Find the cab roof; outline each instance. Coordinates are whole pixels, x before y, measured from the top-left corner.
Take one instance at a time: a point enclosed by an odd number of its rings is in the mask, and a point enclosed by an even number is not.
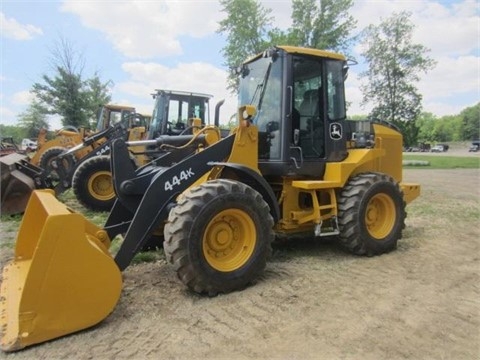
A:
[[[280,49],[291,54],[311,55],[312,56],[327,58],[338,60],[346,61],[348,59],[344,55],[330,51],[311,48],[302,47],[298,47],[285,45],[280,45],[273,48]],[[248,63],[254,60],[263,56],[263,52],[253,56],[244,62]]]
[[[155,93],[152,93],[153,96],[163,93],[174,95],[183,96],[191,96],[196,97],[207,98],[209,99],[213,97],[213,95],[209,94],[193,92],[183,91],[173,90],[159,89],[155,89]]]
[[[316,49],[312,48],[298,47],[282,45],[283,46],[275,46],[278,48],[282,49],[288,53],[303,54],[329,58],[339,60],[347,60],[345,56],[341,54],[325,50]]]

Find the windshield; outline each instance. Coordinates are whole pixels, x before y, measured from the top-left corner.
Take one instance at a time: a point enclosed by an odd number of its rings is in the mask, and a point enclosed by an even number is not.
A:
[[[261,57],[250,63],[244,65],[239,85],[239,104],[242,105],[250,104],[255,106],[257,111],[252,123],[257,126],[260,133],[259,150],[259,158],[276,159],[280,157],[281,148],[282,116],[281,118],[282,106],[282,58],[277,58],[273,62],[271,57],[265,58]]]
[[[260,96],[266,81],[268,81],[267,77],[271,63],[271,58],[260,58],[243,66],[239,87],[239,104],[246,105],[246,104],[255,105],[257,108],[260,100]]]
[[[168,99],[164,96],[157,95],[155,98],[155,103],[153,112],[151,122],[149,129],[149,138],[153,139],[159,136],[164,133],[165,133],[165,129],[161,128],[164,122],[166,126],[166,121],[164,121],[165,113],[165,109],[168,103]]]
[[[203,125],[209,122],[209,103],[210,95],[197,95],[188,93],[160,92],[155,97],[155,103],[149,133],[150,138],[155,138],[161,135],[177,135],[187,129],[191,124],[190,118],[200,118]]]
[[[279,125],[280,120],[282,93],[282,85],[281,68],[282,61],[279,57],[273,63],[270,57],[268,58],[260,58],[252,62],[245,65],[243,71],[239,86],[239,105],[245,105],[247,104],[255,106],[257,111],[252,123],[258,126],[260,131],[264,131],[268,123],[274,121]]]

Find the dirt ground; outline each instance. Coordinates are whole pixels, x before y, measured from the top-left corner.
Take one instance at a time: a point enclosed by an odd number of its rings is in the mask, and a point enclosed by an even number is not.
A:
[[[178,281],[172,268],[163,261],[132,266],[124,272],[124,289],[119,303],[112,314],[96,327],[15,353],[0,356],[9,359],[388,359],[480,359],[480,234],[479,221],[480,199],[480,170],[439,170],[417,169],[405,171],[405,181],[422,183],[422,196],[408,206],[407,227],[396,251],[382,256],[369,258],[354,256],[341,251],[334,240],[320,239],[294,240],[277,246],[264,276],[254,285],[240,292],[209,298],[192,294]],[[12,254],[4,252],[1,257],[3,263]]]

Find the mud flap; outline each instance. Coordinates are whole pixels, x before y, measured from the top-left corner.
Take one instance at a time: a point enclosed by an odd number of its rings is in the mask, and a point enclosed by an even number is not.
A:
[[[52,190],[37,190],[32,192],[17,238],[15,250],[15,258],[4,268],[0,302],[0,322],[2,334],[0,346],[3,351],[13,351],[87,328],[100,322],[112,312],[120,296],[122,285],[121,273],[108,251],[110,241],[105,231],[88,221],[80,214],[74,213],[56,199]]]

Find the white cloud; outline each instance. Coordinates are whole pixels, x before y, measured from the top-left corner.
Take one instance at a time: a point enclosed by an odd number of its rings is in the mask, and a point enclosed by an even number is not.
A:
[[[436,67],[425,75],[419,84],[419,90],[423,95],[425,100],[428,100],[451,97],[453,95],[459,95],[470,92],[479,90],[480,61],[478,57],[472,56],[463,56],[456,58],[445,57],[437,58],[438,62]]]
[[[6,125],[15,125],[17,121],[16,120],[16,112],[6,107],[2,106],[0,106],[0,114],[1,124]]]
[[[281,29],[282,30],[286,30],[290,27],[292,22],[291,15],[292,10],[291,5],[291,0],[262,0],[260,1],[263,7],[268,8],[272,10],[270,16],[274,17],[273,26]]]
[[[479,39],[480,33],[478,12],[480,8],[479,2],[472,0],[468,0],[448,6],[435,1],[415,1],[392,0],[388,1],[357,1],[352,9],[352,14],[358,21],[358,31],[371,24],[377,25],[395,12],[408,11],[412,13],[411,19],[415,26],[413,41],[424,45],[431,50],[432,56],[447,55],[452,56],[468,54],[480,46]]]
[[[154,1],[132,2],[110,2],[106,1],[96,2],[69,0],[62,4],[62,11],[73,13],[79,16],[84,26],[98,30],[104,33],[108,40],[123,54],[128,57],[146,59],[156,57],[161,57],[182,54],[182,48],[179,40],[181,36],[188,36],[198,38],[214,33],[218,26],[217,23],[220,18],[220,9],[217,2],[191,1]]]
[[[416,25],[416,30],[414,34],[413,40],[430,48],[434,56],[450,56],[467,55],[479,47],[480,25],[480,20],[478,15],[479,7],[478,3],[470,0],[447,8],[440,5],[429,2],[429,6],[419,12],[414,14],[412,20]]]
[[[349,116],[354,115],[367,115],[373,107],[369,105],[361,106],[363,95],[360,89],[360,79],[359,79],[355,68],[350,68],[348,77],[345,85],[346,101],[348,102],[348,106],[347,113]]]
[[[1,103],[0,110],[0,123],[4,125],[17,125],[17,117],[21,111],[18,111],[18,109],[26,109],[26,107],[30,102],[32,96],[29,91],[23,91],[12,94],[14,95],[5,94],[1,93],[0,96]]]
[[[3,37],[12,39],[17,40],[29,40],[33,39],[36,35],[42,35],[43,33],[42,29],[32,25],[28,24],[21,24],[12,18],[8,18],[0,11],[0,22],[1,30],[0,32]]]
[[[444,102],[432,101],[424,101],[423,106],[423,111],[431,113],[437,116],[441,116],[454,115],[458,114],[467,107],[476,105],[474,103],[462,105],[456,104],[452,104]]]
[[[438,63],[435,69],[424,75],[418,85],[418,89],[423,96],[423,100],[424,110],[432,113],[438,116],[458,114],[467,107],[473,106],[480,101],[480,58],[471,55],[456,58],[444,57],[438,59]]]
[[[14,93],[11,98],[11,103],[15,105],[27,105],[31,103],[31,102],[35,97],[31,92],[27,90],[28,91],[22,91]]]

